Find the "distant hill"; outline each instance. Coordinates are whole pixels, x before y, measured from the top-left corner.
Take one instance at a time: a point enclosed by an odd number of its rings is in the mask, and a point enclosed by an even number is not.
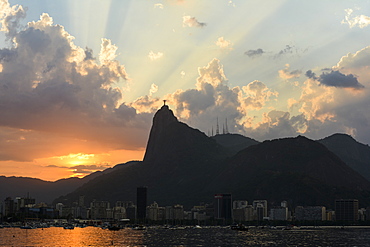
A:
[[[335,199],[340,198],[357,198],[364,202],[369,203],[370,189],[370,182],[351,169],[334,154],[321,144],[304,137],[300,136],[296,138],[289,138],[267,141],[257,145],[251,146],[230,159],[224,169],[208,187],[220,191],[231,192],[235,198],[243,199],[267,199],[271,203],[279,204],[283,200],[287,200],[293,205],[332,205]]]
[[[145,156],[143,162],[137,162],[122,166],[114,172],[106,173],[93,179],[73,192],[54,201],[69,204],[77,200],[79,195],[85,195],[86,202],[93,199],[109,201],[113,203],[118,200],[129,201],[136,201],[136,187],[141,186],[148,186],[148,202],[156,201],[161,205],[171,205],[179,203],[189,207],[203,201],[212,202],[214,193],[232,193],[234,199],[265,199],[275,204],[283,200],[287,200],[293,205],[322,205],[331,206],[336,198],[358,198],[362,204],[370,204],[370,182],[349,167],[337,156],[323,145],[318,142],[303,137],[279,139],[256,144],[245,144],[246,139],[238,135],[208,137],[198,130],[178,121],[168,106],[163,106],[154,116]],[[240,149],[236,155],[231,154]],[[243,149],[243,145],[249,146]]]
[[[51,203],[56,196],[65,194],[69,193],[74,190],[85,182],[86,180],[75,178],[63,179],[53,182],[44,181],[39,179],[23,177],[10,177],[0,176],[0,200],[4,201],[3,200],[7,197],[12,197],[13,199],[16,197],[27,197],[28,195],[32,198],[35,198],[37,203],[42,202]]]
[[[348,135],[344,134],[335,134],[317,141],[324,145],[330,150],[343,160],[346,164],[366,178],[366,179],[370,181],[370,147],[361,143],[357,142],[355,139]]]
[[[245,136],[238,134],[221,134],[210,137],[213,139],[219,144],[226,148],[230,151],[232,155],[234,155],[240,151],[250,146],[258,144],[259,142],[255,140]]]
[[[35,198],[37,203],[40,202],[52,203],[55,198],[72,192],[87,182],[104,174],[108,174],[118,170],[125,165],[130,164],[130,161],[129,163],[116,165],[115,167],[106,169],[106,170],[93,173],[83,178],[75,178],[61,179],[54,182],[46,181],[40,179],[24,177],[10,177],[0,176],[0,200],[2,201],[8,197],[14,198],[17,197],[27,197],[28,195],[32,198]]]

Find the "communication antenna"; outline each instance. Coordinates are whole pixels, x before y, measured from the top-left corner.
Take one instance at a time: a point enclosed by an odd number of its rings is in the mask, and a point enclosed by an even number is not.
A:
[[[227,117],[225,120],[225,126],[226,124],[225,130],[225,134],[229,134],[228,128]]]
[[[218,118],[217,116],[217,120],[216,131],[216,135],[219,135],[219,129]]]

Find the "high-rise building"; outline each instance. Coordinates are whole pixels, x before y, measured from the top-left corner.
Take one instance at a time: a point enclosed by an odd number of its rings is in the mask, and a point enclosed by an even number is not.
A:
[[[137,190],[137,219],[140,220],[145,220],[146,216],[147,200],[147,187],[143,187],[138,187]]]
[[[215,194],[214,199],[215,199],[214,204],[214,217],[217,219],[232,219],[232,195],[230,194]]]
[[[358,221],[358,214],[359,204],[358,200],[354,199],[340,199],[335,201],[335,214],[336,220],[341,221]]]
[[[323,206],[309,206],[305,207],[301,206],[297,206],[295,209],[295,219],[299,221],[305,221],[303,220],[312,221],[322,221],[326,220],[326,208]]]
[[[267,200],[254,200],[253,203],[253,207],[256,213],[256,218],[258,221],[262,221],[264,218],[268,216]]]

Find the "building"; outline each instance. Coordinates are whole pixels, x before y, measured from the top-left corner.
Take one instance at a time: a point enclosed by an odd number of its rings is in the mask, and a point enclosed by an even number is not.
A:
[[[137,210],[136,205],[132,204],[128,205],[125,209],[126,209],[126,218],[133,222],[136,220]]]
[[[176,220],[183,220],[184,218],[184,210],[183,205],[180,205],[178,204],[173,206],[173,219]]]
[[[140,220],[145,220],[146,216],[147,200],[147,187],[138,187],[137,190],[137,219]]]
[[[215,194],[214,199],[214,215],[215,219],[232,219],[232,195],[230,194]]]
[[[97,201],[95,200],[90,203],[90,218],[93,219],[105,219],[109,217],[110,218],[112,217],[108,212],[110,213],[111,211],[110,207],[110,203],[106,201]],[[64,207],[63,210],[64,212]],[[63,214],[64,216],[64,213]]]
[[[268,211],[267,204],[267,200],[254,200],[253,203],[253,207],[255,211],[256,215],[256,219],[259,221],[261,221],[266,217],[268,217]]]
[[[335,201],[335,212],[336,220],[339,221],[358,221],[359,217],[358,215],[359,203],[357,199],[340,199]]]
[[[154,202],[149,206],[147,208],[147,217],[149,220],[156,221],[158,220],[158,216],[159,208],[158,204],[155,202]]]
[[[311,206],[305,207],[301,206],[297,206],[295,209],[295,220],[302,221],[324,221],[327,219],[326,214],[326,208],[323,206]]]
[[[280,206],[282,207],[275,207],[271,209],[270,210],[270,220],[287,221],[288,219],[288,208],[286,207]]]
[[[242,200],[235,200],[237,201],[233,201],[233,209],[239,209],[247,207],[248,203],[248,201]]]

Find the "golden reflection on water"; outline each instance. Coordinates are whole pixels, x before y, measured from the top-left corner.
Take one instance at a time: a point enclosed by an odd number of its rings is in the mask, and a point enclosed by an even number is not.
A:
[[[68,246],[72,247],[89,246],[141,246],[143,243],[143,232],[130,229],[124,229],[117,231],[104,230],[100,228],[96,227],[76,228],[72,230],[67,230],[60,227],[50,227],[52,228],[24,229],[14,228],[0,229],[0,246]]]

